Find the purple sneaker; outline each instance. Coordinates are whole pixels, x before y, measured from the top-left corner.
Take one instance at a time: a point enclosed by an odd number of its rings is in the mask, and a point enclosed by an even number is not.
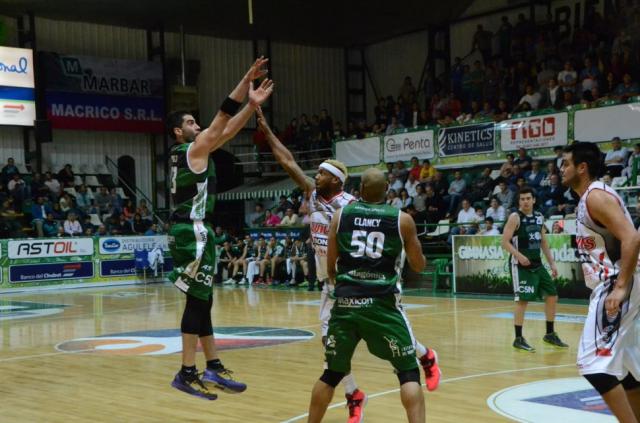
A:
[[[233,380],[231,376],[232,371],[226,369],[212,370],[207,368],[203,374],[202,381],[207,388],[211,388],[214,387],[222,390],[228,393],[240,393],[246,390],[247,386],[246,384]]]
[[[185,380],[179,372],[175,377],[171,384],[171,386],[179,390],[184,392],[204,399],[211,400],[217,400],[217,395],[209,391],[200,379],[196,377],[196,378],[191,381]]]

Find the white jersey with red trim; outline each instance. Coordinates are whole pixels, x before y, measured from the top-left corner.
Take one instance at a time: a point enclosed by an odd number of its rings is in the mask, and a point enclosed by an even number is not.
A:
[[[316,256],[326,257],[327,251],[329,227],[334,213],[338,210],[357,200],[354,196],[343,191],[339,193],[327,201],[314,190],[311,194],[309,200],[310,226],[310,230],[314,249]]]
[[[593,190],[602,190],[615,197],[619,204],[627,220],[632,223],[631,217],[622,199],[614,189],[599,181],[593,181],[580,199],[577,209],[577,232],[576,241],[580,256],[586,285],[592,290],[602,283],[618,275],[620,270],[621,248],[621,242],[606,228],[598,224],[590,215],[587,205],[587,197]]]

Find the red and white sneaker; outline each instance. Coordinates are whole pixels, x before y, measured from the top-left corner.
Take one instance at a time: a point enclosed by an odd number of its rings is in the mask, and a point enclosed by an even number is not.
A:
[[[436,351],[432,349],[428,349],[426,354],[419,358],[420,363],[424,371],[425,375],[425,381],[428,391],[434,391],[438,388],[442,374],[438,364],[438,357]]]
[[[363,421],[364,412],[363,410],[366,404],[368,398],[366,394],[357,388],[352,394],[345,394],[347,401],[347,407],[349,411],[349,416],[348,423],[359,423]]]

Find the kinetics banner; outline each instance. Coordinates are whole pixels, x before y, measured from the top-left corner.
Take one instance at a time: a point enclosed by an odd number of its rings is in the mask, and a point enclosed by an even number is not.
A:
[[[541,148],[546,148],[567,145],[568,127],[568,115],[566,112],[555,114],[534,116],[508,120],[499,123],[501,146],[502,151],[515,151],[522,147],[526,149]]]
[[[40,57],[43,69],[46,74],[46,91],[47,113],[54,128],[156,133],[160,133],[164,130],[162,120],[164,113],[163,86],[161,64],[156,62],[111,59],[81,56],[66,56],[53,53],[41,53]]]
[[[408,161],[414,156],[421,160],[426,159],[431,159],[435,156],[434,139],[434,130],[425,130],[425,131],[401,133],[383,137],[383,158],[384,162],[392,162],[400,160]]]
[[[438,135],[438,150],[439,156],[444,157],[483,153],[487,153],[495,151],[495,132],[494,123],[488,123],[484,124],[479,124],[450,127],[441,128]]]

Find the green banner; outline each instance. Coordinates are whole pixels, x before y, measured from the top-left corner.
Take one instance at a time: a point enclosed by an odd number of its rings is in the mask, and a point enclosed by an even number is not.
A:
[[[453,236],[453,260],[455,293],[500,294],[513,294],[510,270],[509,254],[501,246],[501,236],[479,236]],[[559,296],[563,298],[587,299],[591,291],[585,286],[581,267],[576,256],[575,235],[562,235],[548,235],[547,239],[550,249],[558,270],[558,276],[554,280],[557,285]],[[550,271],[546,258],[543,257],[543,264]]]

